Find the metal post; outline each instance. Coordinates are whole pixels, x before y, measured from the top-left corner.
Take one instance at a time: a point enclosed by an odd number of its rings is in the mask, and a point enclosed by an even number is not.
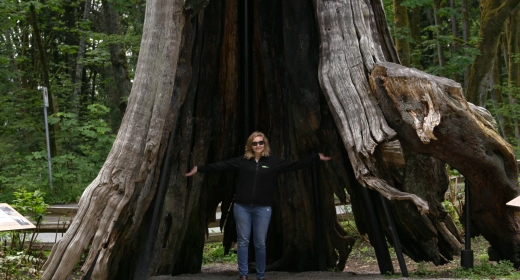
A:
[[[52,177],[52,165],[51,161],[50,144],[49,135],[48,124],[47,113],[47,109],[49,106],[48,96],[48,92],[47,87],[41,87],[42,91],[43,99],[44,118],[45,126],[46,139],[47,153],[48,164],[49,182],[51,191],[53,190]]]
[[[409,277],[408,271],[406,265],[402,252],[400,241],[398,237],[395,225],[390,211],[386,200],[380,193],[378,193],[381,200],[382,204],[385,214],[387,220],[388,226],[391,232],[393,241],[394,241],[394,247],[399,264],[402,276],[405,277]]]
[[[470,209],[471,211],[470,204],[470,188],[466,182],[465,187],[465,249],[461,251],[461,266],[466,269],[470,269],[473,268],[473,252],[471,249],[471,218]]]
[[[374,192],[363,186],[358,183],[356,185],[360,190],[362,197],[364,201],[363,205],[365,209],[366,216],[368,220],[367,229],[369,237],[370,243],[374,248],[378,264],[381,275],[391,274],[395,273],[386,240],[381,227],[379,219],[376,212],[374,210],[374,204],[372,200],[371,192]]]
[[[315,220],[314,218],[316,229],[316,234],[317,240],[315,249],[317,253],[318,261],[318,267],[320,271],[326,271],[326,266],[325,253],[323,249],[325,246],[325,242],[323,233],[322,229],[320,204],[318,187],[317,178],[317,171],[316,162],[312,162],[312,183],[314,200]],[[315,153],[312,149],[310,153]]]

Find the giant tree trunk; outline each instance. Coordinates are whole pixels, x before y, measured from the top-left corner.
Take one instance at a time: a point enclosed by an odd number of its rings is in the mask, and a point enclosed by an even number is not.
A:
[[[158,153],[173,90],[173,84],[180,46],[180,40],[184,19],[182,12],[183,0],[174,2],[158,0],[148,2],[145,23],[145,31],[143,36],[139,62],[129,104],[129,110],[124,119],[113,147],[102,169],[95,180],[88,186],[80,200],[78,212],[66,235],[55,245],[44,267],[43,279],[66,279],[87,246],[91,244],[88,256],[82,268],[83,273],[89,272],[95,280],[113,278],[122,249],[132,240],[155,193],[154,176],[158,164],[164,156]],[[147,77],[162,77],[153,80]]]
[[[405,253],[415,260],[445,263],[461,250],[461,235],[440,204],[448,184],[442,157],[433,159],[404,140],[402,146],[394,139],[402,132],[389,126],[370,87],[369,76],[376,63],[398,60],[387,28],[381,1],[341,1],[266,0],[254,2],[252,18],[254,72],[251,96],[243,96],[238,80],[244,75],[239,69],[239,35],[237,7],[241,1],[186,1],[208,4],[203,10],[198,4],[188,10],[195,15],[186,21],[184,30],[180,2],[168,6],[163,0],[149,0],[140,60],[129,104],[118,138],[100,174],[83,195],[78,216],[64,238],[55,246],[47,264],[44,279],[64,279],[92,237],[92,246],[82,271],[93,278],[145,279],[151,275],[200,272],[206,226],[214,217],[216,206],[221,202],[224,244],[228,250],[236,236],[231,208],[236,174],[198,174],[187,179],[183,175],[191,166],[218,161],[243,154],[247,126],[265,132],[270,140],[273,153],[294,160],[307,156],[311,149],[332,155],[334,160],[317,164],[318,198],[314,197],[311,172],[304,170],[284,174],[280,177],[268,238],[268,269],[303,271],[319,269],[320,252],[324,255],[326,267],[343,269],[353,243],[335,218],[334,195],[346,201],[345,188],[349,192],[357,225],[363,234],[370,223],[379,222],[387,235],[391,236],[380,203],[374,203],[377,221],[369,220],[365,214],[360,193],[366,187],[379,192],[392,201],[391,208]],[[518,190],[507,181],[509,189],[497,195],[507,198]],[[497,162],[493,172],[513,171]],[[499,251],[512,244],[495,240]],[[486,198],[476,191],[475,201]],[[317,229],[322,229],[323,240],[319,240]],[[150,57],[152,48],[159,62]],[[243,122],[246,115],[251,116],[250,123]],[[183,41],[178,60],[181,32]],[[504,221],[514,224],[506,214]],[[495,149],[508,151],[498,144]],[[476,223],[477,228],[489,225]]]

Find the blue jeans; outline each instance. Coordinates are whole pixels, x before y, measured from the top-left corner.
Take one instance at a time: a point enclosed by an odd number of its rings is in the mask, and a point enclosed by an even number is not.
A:
[[[266,263],[266,240],[268,228],[271,216],[271,206],[253,206],[236,203],[234,205],[234,216],[236,221],[237,237],[237,248],[238,267],[240,276],[244,275],[248,276],[248,250],[251,232],[251,228],[253,229],[253,233],[255,252],[257,279],[261,279],[264,278]]]

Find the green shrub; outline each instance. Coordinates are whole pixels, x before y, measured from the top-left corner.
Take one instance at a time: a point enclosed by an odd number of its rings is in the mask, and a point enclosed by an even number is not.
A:
[[[237,263],[237,257],[235,253],[231,252],[225,256],[224,252],[224,248],[222,244],[223,243],[208,243],[210,244],[205,244],[203,252],[203,264],[213,263],[217,262],[222,263]]]

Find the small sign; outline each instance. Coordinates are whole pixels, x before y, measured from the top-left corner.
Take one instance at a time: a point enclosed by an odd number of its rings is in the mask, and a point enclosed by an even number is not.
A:
[[[510,201],[506,203],[507,206],[520,207],[520,196],[517,197]]]
[[[48,92],[46,87],[42,87],[42,91],[43,97],[44,106],[48,108],[49,107]]]
[[[6,203],[0,203],[0,231],[15,230],[28,229],[32,229],[36,228],[32,223]]]

